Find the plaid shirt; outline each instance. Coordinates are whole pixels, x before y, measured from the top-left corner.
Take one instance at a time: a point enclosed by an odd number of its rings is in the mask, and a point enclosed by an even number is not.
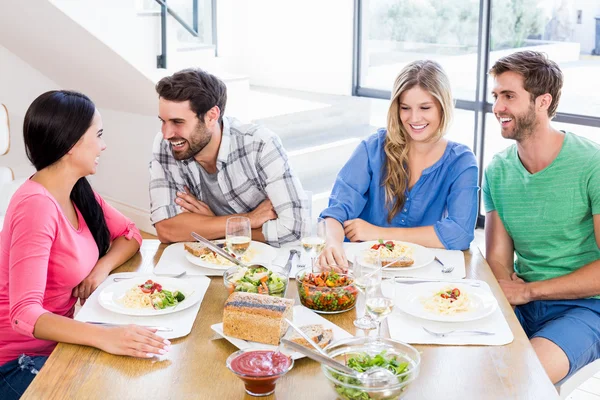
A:
[[[267,128],[251,124],[245,125],[233,118],[224,117],[221,142],[217,158],[217,180],[227,202],[237,213],[246,213],[252,211],[263,201],[268,198],[272,203],[278,218],[265,223],[262,228],[262,232],[268,244],[275,246],[300,239],[304,221],[308,218],[308,202],[299,180],[290,167],[286,153],[281,144],[279,137]],[[195,197],[202,200],[202,184],[199,168],[203,168],[192,158],[180,161],[173,157],[170,143],[159,133],[155,139],[153,147],[153,158],[150,164],[150,177],[151,220],[153,225],[162,220],[174,217],[182,212],[179,206],[175,204],[177,190],[184,192],[184,186],[188,186]]]

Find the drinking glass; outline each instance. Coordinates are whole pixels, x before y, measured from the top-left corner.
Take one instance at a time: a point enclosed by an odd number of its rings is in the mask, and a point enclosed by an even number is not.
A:
[[[395,303],[395,298],[396,284],[394,278],[382,281],[380,285],[374,287],[367,291],[366,296],[366,309],[368,314],[376,321],[377,327],[377,337],[381,338],[381,323],[393,310]]]
[[[241,258],[250,246],[251,238],[251,226],[249,218],[238,216],[227,218],[226,225],[226,245],[228,250],[237,258]]]
[[[311,263],[311,269],[314,273],[315,265],[315,261],[324,249],[326,241],[326,223],[324,218],[317,218],[315,222],[310,221],[306,221],[302,234],[301,241],[302,247],[306,254],[310,257]]]
[[[381,285],[382,276],[381,263],[378,251],[368,250],[355,257],[353,265],[353,272],[355,279],[354,283],[358,290],[363,294],[363,298],[366,296],[367,292],[374,290],[376,287]],[[369,330],[377,328],[377,322],[365,311],[362,317],[360,317],[353,321],[354,324],[358,329]]]

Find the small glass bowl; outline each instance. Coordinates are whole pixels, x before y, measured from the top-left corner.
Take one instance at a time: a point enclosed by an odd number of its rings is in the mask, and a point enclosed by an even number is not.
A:
[[[385,338],[359,337],[352,337],[333,342],[324,349],[328,355],[346,365],[346,360],[354,355],[366,354],[373,356],[385,352],[384,357],[396,356],[409,364],[407,370],[401,374],[397,375],[398,379],[397,383],[379,387],[369,387],[351,375],[343,373],[328,366],[322,364],[322,370],[335,393],[340,399],[347,400],[357,399],[359,394],[366,399],[376,399],[389,400],[401,398],[410,384],[419,376],[421,358],[419,351],[410,345],[393,339]]]
[[[249,373],[243,373],[235,370],[232,366],[232,362],[241,355],[260,352],[265,352],[276,353],[273,350],[252,348],[239,350],[233,353],[227,358],[226,363],[227,368],[240,378],[244,382],[246,393],[253,396],[267,396],[271,394],[275,391],[276,381],[292,369],[294,365],[294,361],[290,356],[283,353],[278,353],[289,360],[289,365],[280,372],[273,374]]]
[[[324,273],[336,273],[338,276],[347,278],[347,284],[343,286],[332,287],[326,286],[319,286],[303,281],[306,275],[312,273],[311,268],[298,271],[295,278],[298,290],[298,294],[302,305],[318,313],[329,314],[336,314],[350,310],[355,307],[358,294],[358,290],[354,283],[354,277],[350,272],[344,273],[340,273],[329,271],[314,273],[316,275]]]
[[[284,274],[282,268],[275,266],[267,266],[259,264],[253,264],[248,267],[259,267],[261,266],[266,268],[279,276],[282,281],[284,282],[284,286],[283,290],[273,293],[269,293],[269,295],[277,297],[285,297],[289,282],[289,277]],[[233,276],[240,268],[239,266],[235,266],[226,270],[223,275],[224,285],[231,295],[236,290],[237,285],[230,280]],[[236,291],[248,292],[250,290],[243,290],[241,288]]]

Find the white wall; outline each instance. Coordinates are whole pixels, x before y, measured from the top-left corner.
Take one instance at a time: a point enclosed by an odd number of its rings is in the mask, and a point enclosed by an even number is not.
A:
[[[5,104],[8,110],[11,130],[10,137],[10,151],[5,155],[0,157],[0,165],[12,168],[16,178],[30,176],[35,170],[26,157],[24,148],[22,130],[24,116],[27,109],[33,100],[43,92],[58,88],[58,85],[2,46],[0,46],[0,92],[0,103]]]
[[[30,65],[34,66],[43,74],[64,87],[82,91],[94,99],[100,107],[109,107],[130,112],[149,115],[154,114],[156,109],[156,97],[153,81],[104,43],[78,24],[47,0],[28,0],[26,1],[3,1],[0,13],[0,44]],[[106,21],[106,31],[110,30],[110,21]]]
[[[97,174],[91,178],[94,189],[131,218],[143,230],[149,232],[153,231],[149,221],[148,165],[151,155],[151,149],[154,136],[160,129],[156,115],[149,116],[117,111],[99,107],[103,120],[104,136],[107,148],[102,154]],[[8,108],[11,127],[11,147],[8,154],[0,157],[0,166],[7,166],[13,169],[16,178],[27,177],[35,172],[25,154],[22,129],[24,116],[30,104],[41,94],[49,90],[62,89],[62,87],[0,45],[0,103],[4,103]]]
[[[350,95],[352,82],[353,0],[296,0],[292,1],[268,0],[219,0],[217,4],[219,57],[223,57],[225,66],[230,71],[249,75],[252,84],[334,94]]]
[[[574,0],[573,6],[575,11],[572,13],[573,17],[573,26],[574,30],[573,35],[573,40],[581,43],[581,50],[582,54],[590,54],[595,47],[596,27],[596,22],[595,17],[600,17],[600,2],[597,0]],[[582,24],[577,24],[577,10],[582,10]]]

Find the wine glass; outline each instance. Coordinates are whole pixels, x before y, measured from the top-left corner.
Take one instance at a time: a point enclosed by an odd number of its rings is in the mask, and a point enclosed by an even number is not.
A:
[[[358,290],[365,296],[369,290],[370,291],[381,284],[382,276],[381,264],[378,251],[368,250],[355,257],[353,265],[354,283]],[[377,328],[377,323],[366,311],[365,314],[353,321],[354,324],[358,329],[369,330]]]
[[[314,224],[310,221],[306,221],[302,235],[301,241],[302,247],[311,260],[311,269],[314,273],[315,261],[324,249],[326,240],[326,221],[322,218],[317,218]]]
[[[367,313],[377,322],[377,338],[381,337],[381,323],[393,310],[395,303],[395,299],[396,283],[394,278],[382,281],[380,285],[373,287],[369,290],[367,290],[366,297],[366,307]]]
[[[232,253],[236,258],[240,259],[250,246],[251,238],[251,226],[249,218],[238,216],[227,218],[226,225],[226,245],[230,253]]]

